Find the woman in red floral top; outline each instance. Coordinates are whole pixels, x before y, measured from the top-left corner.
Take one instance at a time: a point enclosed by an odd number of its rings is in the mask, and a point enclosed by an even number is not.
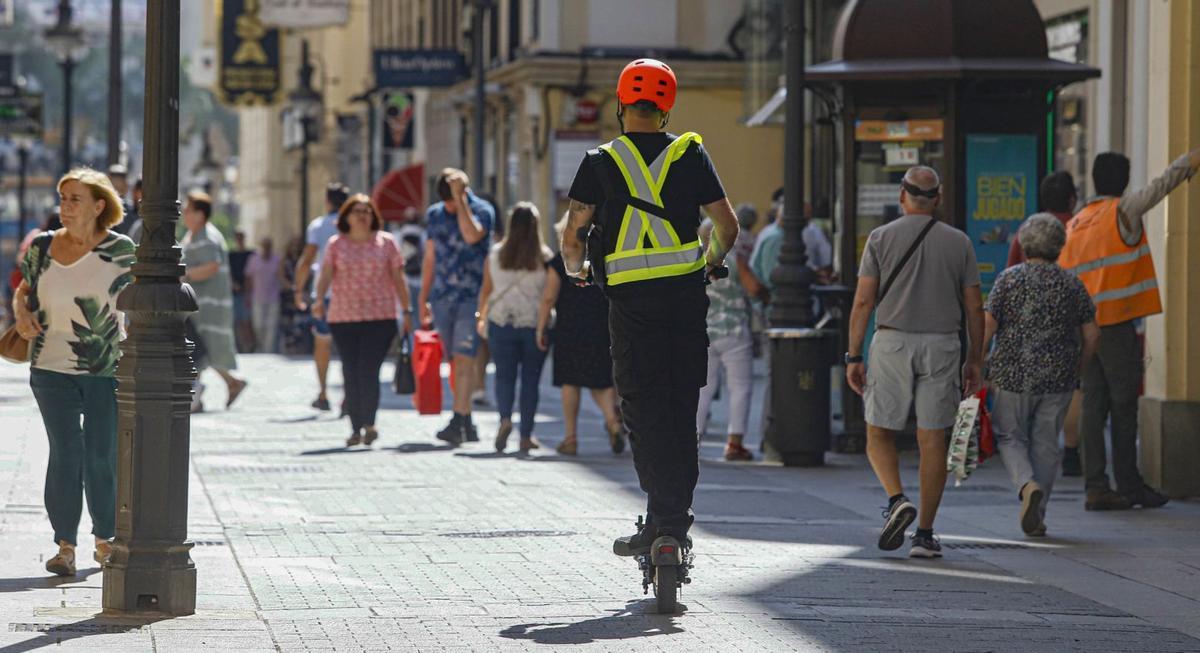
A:
[[[378,437],[375,421],[380,398],[379,377],[381,365],[397,333],[397,315],[403,315],[404,332],[408,332],[411,326],[408,319],[410,300],[403,272],[403,259],[392,235],[382,231],[382,221],[378,211],[367,195],[359,193],[351,196],[340,208],[337,221],[338,234],[329,240],[321,267],[316,296],[331,296],[327,313],[322,301],[313,303],[313,316],[328,322],[342,361],[346,406],[352,425],[352,433],[346,442],[347,446],[373,443]],[[403,312],[397,313],[397,297]]]

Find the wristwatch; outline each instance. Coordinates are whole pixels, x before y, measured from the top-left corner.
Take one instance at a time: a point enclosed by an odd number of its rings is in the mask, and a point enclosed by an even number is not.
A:
[[[851,355],[848,351],[844,355],[844,364],[848,365],[852,364],[861,363],[864,361],[864,357],[861,355]]]

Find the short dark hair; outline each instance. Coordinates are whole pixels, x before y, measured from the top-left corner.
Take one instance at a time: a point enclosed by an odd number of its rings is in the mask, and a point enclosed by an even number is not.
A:
[[[1097,155],[1094,160],[1092,174],[1095,189],[1098,194],[1117,197],[1122,196],[1129,182],[1130,170],[1130,160],[1122,154],[1114,152],[1105,152]]]
[[[344,233],[349,233],[350,227],[348,220],[350,213],[356,205],[363,204],[367,206],[372,214],[371,230],[376,231],[382,229],[383,223],[379,211],[369,196],[363,193],[357,193],[347,198],[339,208],[336,226],[339,232]]]
[[[212,197],[203,191],[195,190],[188,193],[186,197],[189,204],[202,213],[206,221],[211,218],[212,210]]]
[[[326,188],[326,200],[331,206],[340,207],[345,203],[350,193],[349,188],[344,184],[340,182],[330,182]]]
[[[440,200],[447,203],[453,199],[453,194],[448,180],[451,175],[462,173],[459,169],[447,167],[442,170],[437,176],[435,184],[437,194]]]
[[[1056,171],[1046,176],[1042,181],[1039,188],[1039,200],[1041,210],[1045,212],[1068,213],[1074,211],[1077,198],[1077,193],[1071,173],[1065,171]]]

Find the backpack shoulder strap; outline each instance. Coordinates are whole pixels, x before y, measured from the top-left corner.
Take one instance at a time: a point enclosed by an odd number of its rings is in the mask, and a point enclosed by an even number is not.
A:
[[[929,221],[915,239],[897,265],[892,271],[881,290],[876,303],[880,305],[896,280],[899,274],[905,267],[928,234],[937,223],[937,219],[931,217]]]

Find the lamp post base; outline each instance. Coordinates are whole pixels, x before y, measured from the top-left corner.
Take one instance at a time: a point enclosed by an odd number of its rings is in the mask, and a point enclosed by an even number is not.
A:
[[[150,550],[131,550],[126,543],[118,540],[114,543],[112,553],[104,568],[103,607],[106,614],[123,616],[133,614],[184,616],[194,614],[196,599],[196,570],[189,554],[192,543],[176,544]]]

